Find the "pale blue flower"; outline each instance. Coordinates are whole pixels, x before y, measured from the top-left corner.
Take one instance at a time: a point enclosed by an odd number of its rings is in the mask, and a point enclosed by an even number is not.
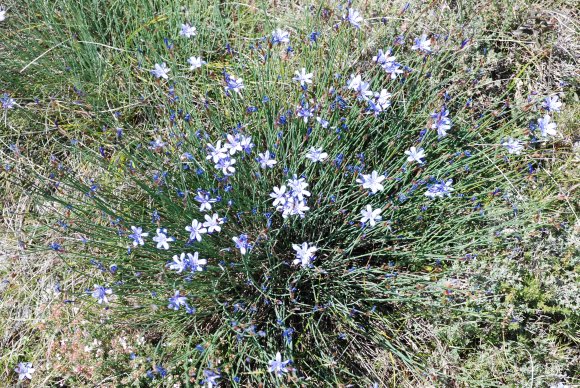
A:
[[[310,106],[306,103],[300,106],[297,111],[297,117],[302,118],[305,124],[308,122],[309,118],[314,117],[314,108],[308,107]]]
[[[0,103],[2,104],[2,108],[6,110],[15,108],[16,103],[17,102],[6,93],[4,93],[0,99]]]
[[[449,111],[443,106],[439,112],[436,111],[431,114],[431,117],[433,120],[431,127],[433,129],[437,129],[437,131],[439,138],[443,138],[447,135],[447,131],[451,128],[452,123],[450,118],[448,117]]]
[[[213,388],[213,387],[218,385],[217,379],[218,380],[221,376],[221,375],[211,370],[207,369],[206,368],[203,372],[204,379],[203,382],[207,387],[208,388]]]
[[[414,44],[411,49],[412,50],[417,50],[426,53],[430,53],[431,51],[431,40],[427,38],[427,34],[423,34],[420,38],[415,38],[414,43]]]
[[[383,175],[379,175],[377,171],[372,171],[372,174],[362,174],[361,177],[357,178],[356,182],[362,185],[363,189],[370,189],[373,194],[384,189],[384,187],[381,183],[387,178]]]
[[[201,59],[203,58],[199,57],[191,56],[187,61],[190,65],[189,71],[190,70],[195,70],[202,67],[202,65],[203,65],[207,63]]]
[[[179,34],[187,38],[190,38],[196,35],[196,27],[190,25],[186,23],[181,25],[181,29]]]
[[[311,263],[315,257],[315,253],[319,250],[315,245],[310,246],[308,242],[305,242],[301,244],[292,244],[292,248],[297,252],[295,254],[296,258],[293,262],[294,266],[299,264],[305,268],[311,266]]]
[[[272,38],[271,40],[272,44],[276,44],[289,43],[290,41],[288,32],[278,28],[272,32]]]
[[[557,125],[555,122],[551,122],[551,120],[550,116],[546,114],[543,118],[538,119],[538,128],[540,129],[541,135],[541,136],[545,137],[552,136],[556,136],[557,134],[557,130],[556,132]]]
[[[173,262],[169,264],[169,269],[177,271],[177,273],[180,273],[186,270],[188,266],[188,261],[185,253],[181,253],[180,255],[174,255],[173,258]]]
[[[228,133],[227,137],[227,141],[225,145],[225,148],[229,150],[230,155],[234,155],[235,153],[239,151],[243,151],[243,147],[241,142],[242,138],[242,135],[238,134],[233,135]]]
[[[273,187],[273,191],[274,192],[270,193],[270,197],[274,199],[273,204],[275,207],[278,206],[282,206],[286,203],[287,199],[286,186],[282,185],[281,184],[280,188],[276,187]]]
[[[306,69],[302,67],[301,71],[295,71],[295,76],[293,79],[294,81],[298,81],[303,88],[306,84],[308,84],[312,83],[313,73],[306,73]]]
[[[241,95],[241,91],[244,87],[243,79],[241,78],[236,78],[229,75],[226,75],[226,84],[225,89],[227,94],[230,90],[239,94],[237,95]]]
[[[186,231],[190,232],[190,237],[188,238],[192,241],[196,241],[200,242],[202,239],[201,234],[207,233],[207,229],[203,227],[203,226],[198,220],[194,219],[195,220],[192,220],[191,226],[186,226],[185,229]],[[208,210],[211,210],[211,204],[210,207]]]
[[[212,163],[217,163],[228,155],[228,151],[227,147],[223,146],[221,140],[218,140],[215,146],[211,144],[207,143],[208,154],[206,157],[207,160],[211,160],[214,162]]]
[[[212,205],[211,204],[216,202],[218,200],[209,197],[211,196],[206,192],[200,191],[198,191],[196,197],[194,197],[194,200],[200,203],[200,207],[199,209],[201,212],[208,211],[212,209]]]
[[[282,361],[282,357],[280,352],[277,352],[276,356],[274,360],[269,361],[269,372],[276,374],[278,376],[282,376],[283,374],[288,372],[288,368],[286,367],[290,360]]]
[[[194,252],[194,254],[188,253],[187,256],[187,262],[192,272],[202,272],[203,270],[203,266],[207,265],[207,260],[205,259],[199,259],[199,254],[198,252]]]
[[[242,255],[245,255],[250,248],[250,244],[248,243],[248,239],[246,234],[242,234],[238,237],[234,237],[231,239],[235,242],[236,246],[240,251]]]
[[[412,146],[409,150],[405,151],[405,154],[408,155],[407,161],[410,162],[417,162],[422,165],[424,161],[422,159],[426,156],[423,148],[416,149],[418,148]]]
[[[350,24],[356,28],[360,28],[361,27],[361,23],[364,21],[359,11],[348,7],[347,14],[344,15],[344,19],[350,23]]]
[[[228,156],[226,157],[221,159],[215,164],[215,168],[217,169],[221,169],[223,174],[226,176],[230,176],[234,174],[236,170],[234,166],[233,166],[237,160]]]
[[[442,181],[435,183],[428,186],[428,190],[424,195],[432,199],[446,197],[444,196],[451,197],[451,192],[455,190],[452,186],[453,181],[454,180],[450,179],[444,182]]]
[[[371,227],[376,225],[377,221],[379,221],[383,218],[379,215],[382,211],[382,209],[381,208],[375,209],[373,209],[371,205],[367,205],[365,209],[361,210],[361,214],[362,218],[360,220],[361,223],[365,223],[368,222]]]
[[[172,237],[168,237],[167,234],[167,230],[163,228],[158,228],[156,231],[157,235],[152,238],[153,241],[157,243],[156,248],[159,249],[163,249],[168,250],[169,248],[169,244],[167,243],[172,242],[176,240]]]
[[[111,288],[107,288],[103,286],[98,285],[94,285],[94,289],[92,293],[92,297],[96,299],[98,304],[109,303],[107,296],[112,294],[112,290]]]
[[[509,154],[513,154],[518,155],[520,154],[524,147],[522,143],[518,140],[517,140],[510,137],[501,144],[507,149]]]
[[[207,228],[208,233],[219,232],[221,231],[221,226],[219,225],[223,224],[223,219],[220,218],[218,214],[213,214],[210,218],[210,216],[206,214],[204,218],[206,220],[203,224],[204,227]]]
[[[322,128],[328,128],[329,124],[330,123],[326,120],[325,120],[320,117],[316,117],[316,121],[319,123]]]
[[[562,104],[561,100],[560,102],[558,94],[553,96],[549,96],[545,98],[543,102],[542,107],[546,109],[547,111],[560,112]]]
[[[185,296],[181,296],[179,291],[175,291],[175,292],[174,296],[173,296],[168,299],[169,303],[167,307],[170,309],[175,310],[179,310],[181,306],[187,307],[187,299]]]
[[[391,56],[391,49],[388,49],[385,54],[382,49],[379,49],[377,55],[373,56],[372,60],[381,66],[394,62],[396,58],[393,56]]]
[[[387,74],[389,74],[391,79],[396,79],[397,75],[405,72],[401,69],[401,64],[400,64],[396,62],[390,62],[383,65],[383,68]]]
[[[19,375],[18,378],[20,380],[29,379],[31,381],[32,377],[33,372],[34,374],[35,368],[33,368],[33,364],[30,362],[20,362],[17,367],[13,370]],[[0,15],[1,17],[1,12]]]
[[[271,168],[277,163],[275,159],[273,157],[272,159],[272,154],[267,150],[263,153],[258,153],[258,158],[257,160],[260,165],[261,168]]]
[[[133,244],[135,247],[139,245],[144,245],[144,241],[143,237],[147,237],[149,235],[148,233],[144,233],[142,232],[142,228],[140,227],[131,226],[131,229],[133,233],[128,236],[129,238],[133,239]]]
[[[323,152],[322,148],[318,148],[312,147],[311,148],[306,155],[306,158],[310,160],[314,163],[318,162],[322,162],[328,158],[328,153],[324,152]]]
[[[168,74],[171,70],[167,67],[165,63],[161,63],[163,64],[155,64],[155,66],[154,70],[151,70],[151,72],[155,77],[159,78],[168,79]]]

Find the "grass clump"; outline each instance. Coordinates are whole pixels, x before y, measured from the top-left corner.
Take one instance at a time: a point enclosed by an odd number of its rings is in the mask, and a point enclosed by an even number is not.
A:
[[[145,384],[170,378],[185,384],[248,386],[307,385],[395,385],[424,379],[435,340],[421,333],[421,322],[439,318],[464,324],[459,335],[450,330],[441,336],[460,348],[473,348],[487,325],[497,325],[505,318],[492,301],[505,296],[502,283],[482,289],[458,270],[514,248],[513,232],[525,235],[553,225],[540,215],[554,207],[553,197],[529,202],[529,187],[538,166],[531,157],[559,138],[553,121],[562,107],[557,94],[517,97],[516,86],[531,64],[524,63],[491,88],[485,80],[488,49],[457,29],[439,31],[425,28],[415,14],[392,22],[362,17],[354,7],[311,7],[303,11],[305,23],[289,26],[271,22],[267,8],[197,2],[195,10],[149,2],[140,15],[116,4],[105,17],[82,16],[78,11],[95,3],[83,1],[79,8],[63,1],[49,17],[54,34],[67,38],[67,45],[83,55],[67,66],[76,82],[71,86],[91,130],[89,135],[74,131],[79,117],[65,117],[63,138],[44,173],[32,172],[22,162],[7,176],[20,183],[20,169],[27,171],[25,185],[41,198],[53,234],[46,250],[57,254],[83,283],[66,291],[104,324],[151,331],[158,348],[150,368],[140,367],[138,375],[124,370],[115,377],[120,384],[136,379]],[[532,304],[546,302],[534,278],[526,278],[522,289],[508,293]],[[9,110],[16,121],[39,117],[38,109]],[[126,353],[124,361],[129,365],[139,355]],[[499,333],[487,333],[496,342]]]

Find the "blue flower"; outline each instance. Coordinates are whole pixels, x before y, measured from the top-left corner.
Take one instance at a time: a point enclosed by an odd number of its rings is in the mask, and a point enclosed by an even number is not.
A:
[[[450,179],[446,181],[439,181],[436,183],[429,185],[427,191],[424,195],[432,199],[437,198],[442,198],[446,196],[451,197],[451,192],[455,190],[452,186],[453,181],[454,180]]]
[[[272,36],[271,40],[272,44],[276,44],[289,43],[290,41],[288,32],[278,28],[272,32]]]
[[[210,198],[210,194],[204,191],[198,191],[196,197],[194,197],[194,200],[200,203],[200,207],[199,210],[203,212],[204,211],[208,211],[212,209],[212,205],[211,204],[216,202],[217,200],[214,198]]]
[[[183,296],[180,295],[180,291],[175,291],[175,295],[171,297],[167,300],[169,301],[168,308],[174,310],[179,310],[181,306],[187,306],[187,298]]]
[[[236,246],[240,251],[242,255],[245,255],[250,248],[251,250],[251,246],[248,242],[248,239],[246,234],[242,234],[238,237],[234,237],[231,239],[235,242]]]
[[[217,379],[218,380],[221,376],[220,374],[212,370],[206,369],[203,371],[204,381],[203,379],[203,384],[207,385],[207,388],[213,388],[213,387],[218,385]]]
[[[94,285],[94,289],[92,293],[92,297],[96,299],[99,304],[108,303],[109,303],[107,296],[112,294],[112,290],[111,288],[107,288],[103,286],[98,285]]]
[[[437,131],[439,138],[443,138],[447,135],[447,131],[451,128],[452,123],[449,117],[449,111],[443,106],[440,111],[436,111],[431,114],[431,118],[434,119],[430,129],[437,129]]]
[[[560,112],[562,104],[562,103],[559,99],[558,95],[553,95],[555,96],[549,96],[545,98],[543,102],[542,107],[548,111]]]
[[[0,99],[0,103],[2,104],[2,108],[6,110],[11,109],[13,109],[16,104],[15,100],[12,98],[6,93],[4,93],[2,97]]]
[[[225,88],[226,94],[230,95],[229,94],[229,91],[232,91],[238,93],[238,95],[241,95],[241,91],[244,87],[243,79],[241,78],[237,78],[233,77],[226,73],[225,76],[225,80],[226,84]]]

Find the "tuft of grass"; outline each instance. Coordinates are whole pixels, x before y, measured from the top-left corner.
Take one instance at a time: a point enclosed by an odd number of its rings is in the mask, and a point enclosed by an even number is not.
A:
[[[204,369],[221,373],[221,381],[232,385],[326,384],[367,386],[373,383],[395,386],[431,382],[485,386],[529,379],[528,361],[545,358],[540,345],[554,346],[553,335],[561,344],[541,377],[532,364],[531,381],[554,382],[574,375],[563,360],[574,360],[565,349],[577,342],[572,329],[578,323],[573,301],[562,303],[546,289],[557,289],[540,275],[557,268],[573,285],[577,270],[574,245],[558,236],[573,232],[577,218],[573,190],[548,158],[571,146],[568,141],[541,143],[528,125],[537,119],[541,95],[529,97],[525,85],[533,83],[544,58],[518,41],[515,46],[532,55],[503,62],[511,47],[501,34],[484,37],[477,31],[481,25],[494,32],[514,27],[518,14],[506,4],[491,5],[490,16],[511,9],[499,23],[461,3],[451,9],[415,5],[404,11],[396,3],[385,18],[371,6],[364,10],[368,23],[360,31],[339,20],[344,10],[331,3],[295,9],[294,17],[277,18],[277,9],[264,5],[192,1],[185,6],[150,0],[136,8],[114,1],[104,14],[99,3],[62,1],[50,5],[32,0],[14,23],[25,39],[8,39],[8,67],[1,84],[18,99],[20,108],[6,113],[6,181],[35,192],[32,216],[44,224],[34,234],[24,224],[12,229],[41,257],[57,254],[67,272],[63,300],[82,307],[83,315],[94,322],[86,334],[72,333],[59,352],[70,363],[46,369],[45,381],[87,384],[98,382],[163,384],[170,379],[189,385],[203,380]],[[311,193],[307,217],[283,219],[272,206],[267,194],[295,174],[306,177]],[[206,160],[206,143],[224,139],[225,133],[251,135],[256,148],[248,155],[237,154],[236,173],[227,179]],[[184,228],[194,218],[203,219],[193,198],[199,188],[221,197],[215,210],[227,219],[220,234],[204,237],[201,243],[188,244]],[[375,92],[385,88],[392,94],[392,106],[376,118],[344,85],[350,74],[362,74]],[[371,59],[378,49],[390,47],[402,33],[407,44],[394,46],[394,56],[409,69],[397,80],[390,80]],[[204,272],[177,275],[165,266],[175,254],[197,251],[209,262]],[[319,248],[313,269],[293,267],[293,243],[311,242]],[[454,123],[448,136],[438,140],[429,115],[446,105]],[[370,196],[355,180],[373,169],[387,176],[383,192]],[[453,197],[430,201],[423,194],[434,181],[453,179]],[[427,32],[435,42],[436,52],[428,57],[409,51],[411,38]],[[110,285],[114,293],[109,310],[90,301],[92,284]],[[291,371],[281,378],[267,371],[268,363],[278,351],[293,361]],[[265,37],[277,26],[291,30],[292,50],[270,45]],[[382,209],[383,220],[375,228],[359,226],[360,211],[368,204]],[[195,314],[167,310],[167,299],[179,290],[196,308]],[[155,249],[150,239],[162,225],[177,239],[168,252]],[[296,118],[297,107],[307,105],[330,123],[331,130]],[[240,97],[223,93],[224,72],[243,78],[246,86]],[[404,153],[412,144],[426,149],[428,162],[422,166],[407,164]],[[508,155],[500,143],[509,136],[528,140],[522,156]],[[123,346],[117,332],[129,329],[152,334],[142,343]],[[135,224],[150,233],[146,246],[131,250],[128,235]],[[314,84],[304,91],[291,81],[295,69],[314,71]],[[303,157],[310,146],[322,147],[330,156],[326,163],[312,164]],[[276,153],[277,166],[260,171],[254,157],[267,149]],[[255,246],[247,256],[237,253],[231,238],[246,233]],[[15,330],[22,340],[6,339],[17,349],[26,350],[38,331]],[[170,81],[156,81],[148,71],[163,61],[171,68]],[[32,356],[23,351],[2,357],[5,372]],[[178,26],[187,20],[199,29],[193,41],[177,37]],[[200,54],[208,65],[189,73],[186,58]],[[83,343],[106,360],[96,363],[81,351]],[[549,254],[539,240],[548,235],[557,240]],[[22,284],[14,295],[39,295]],[[568,258],[561,263],[552,259],[562,251]],[[308,40],[312,31],[321,33],[316,43]],[[541,327],[547,322],[557,322],[548,333]],[[149,147],[156,138],[164,142],[164,147]],[[500,345],[503,356],[488,358]],[[525,332],[536,329],[538,341]],[[548,318],[533,316],[539,308]],[[483,358],[489,367],[477,369]],[[450,355],[434,360],[446,349]]]

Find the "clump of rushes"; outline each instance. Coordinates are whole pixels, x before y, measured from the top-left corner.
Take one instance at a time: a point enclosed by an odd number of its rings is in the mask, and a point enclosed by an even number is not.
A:
[[[91,173],[71,169],[64,159],[53,158],[54,171],[36,190],[52,202],[58,221],[53,227],[62,235],[50,244],[74,269],[91,277],[94,287],[77,295],[107,313],[105,318],[166,333],[166,339],[182,335],[189,339],[164,356],[162,379],[168,372],[179,380],[214,385],[329,384],[367,386],[401,375],[420,374],[430,346],[412,327],[413,316],[427,317],[444,312],[451,319],[462,316],[483,324],[490,313],[485,308],[486,290],[452,288],[447,271],[452,263],[475,257],[494,242],[493,231],[506,225],[527,224],[535,211],[517,203],[518,190],[530,174],[525,154],[558,133],[549,114],[560,109],[558,98],[520,102],[511,100],[512,81],[497,99],[473,99],[482,93],[479,69],[467,59],[480,49],[461,37],[428,33],[409,36],[389,35],[374,52],[362,53],[368,31],[381,25],[366,22],[356,9],[348,9],[338,17],[324,11],[316,22],[319,31],[298,31],[281,25],[249,44],[227,45],[222,52],[204,52],[204,45],[194,43],[203,26],[184,19],[166,42],[171,53],[136,53],[140,66],[133,70],[146,81],[138,85],[154,107],[148,114],[148,131],[133,130],[132,115],[117,115],[100,144],[75,142],[66,150],[89,166]],[[4,106],[12,107],[12,99],[5,95]]]

